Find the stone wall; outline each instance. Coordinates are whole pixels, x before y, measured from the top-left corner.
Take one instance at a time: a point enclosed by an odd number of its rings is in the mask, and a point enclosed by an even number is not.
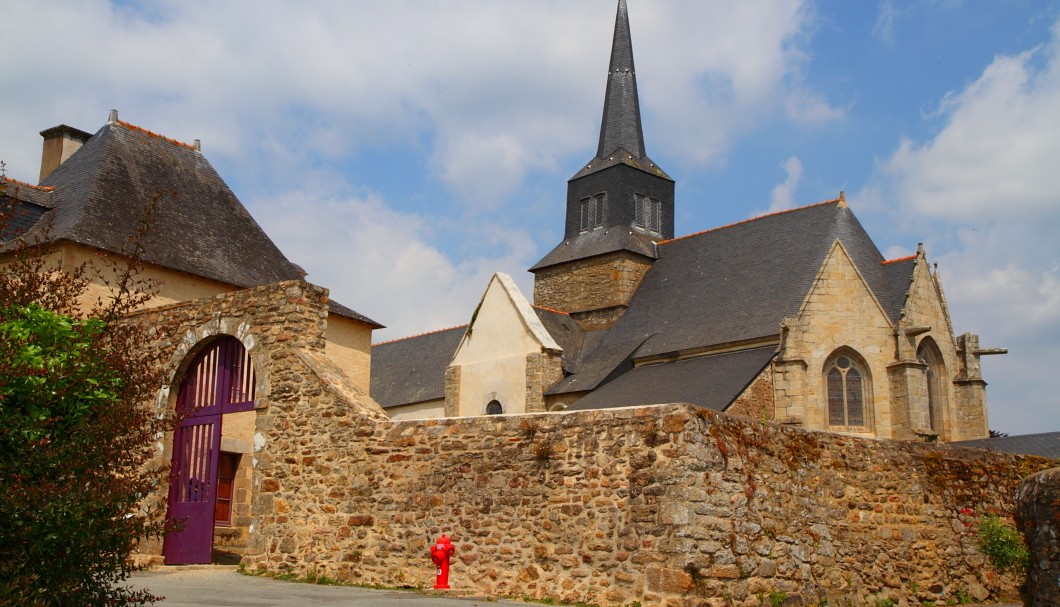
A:
[[[593,330],[606,327],[598,325],[602,322],[613,323],[621,314],[652,264],[652,260],[626,251],[620,251],[579,260],[539,270],[535,273],[534,304],[567,312],[578,312],[621,307],[602,316],[586,315],[584,320],[593,325],[582,328]]]
[[[325,390],[343,395],[340,409],[323,414],[329,422],[338,424],[353,411],[361,422],[386,419],[385,413],[324,355],[328,299],[327,290],[301,281],[289,281],[218,295],[200,300],[147,309],[129,316],[127,322],[144,323],[149,329],[152,347],[164,366],[165,385],[161,386],[155,406],[161,411],[173,411],[178,383],[195,353],[216,336],[231,335],[242,341],[256,368],[256,411],[224,415],[222,423],[222,449],[232,429],[238,429],[238,442],[249,443],[239,463],[232,526],[222,529],[214,548],[242,552],[253,538],[250,524],[260,516],[256,503],[260,488],[262,471],[268,472],[275,453],[298,453],[298,449],[284,442],[272,443],[273,438],[289,434],[289,421],[300,416],[312,418],[312,395]],[[160,562],[161,541],[147,540],[140,545],[141,562]],[[170,464],[172,435],[160,440],[158,464]],[[275,416],[281,405],[298,408],[298,415]],[[164,487],[152,499],[164,502],[168,490]]]
[[[255,501],[255,532],[245,564],[254,569],[304,574],[314,570],[345,581],[427,587],[434,582],[426,545],[440,533],[447,533],[458,547],[450,583],[459,591],[621,605],[760,605],[770,597],[799,597],[807,603],[874,604],[877,597],[911,604],[966,595],[979,599],[1014,596],[1017,580],[992,572],[975,549],[966,511],[1012,513],[1015,488],[1022,477],[1048,465],[1047,460],[918,443],[882,441],[783,427],[679,405],[550,414],[390,422],[358,416],[342,394],[316,389],[312,375],[296,360],[293,372],[303,376],[301,405],[292,396],[270,408],[271,433],[256,474],[261,490]]]
[[[774,420],[776,415],[774,387],[774,378],[775,372],[772,362],[732,403],[725,411],[730,415],[738,415],[766,421]]]
[[[1060,468],[1055,468],[1034,475],[1024,480],[1018,489],[1016,520],[1029,548],[1031,561],[1027,577],[1026,599],[1028,607],[1049,607],[1060,605]]]
[[[526,402],[525,406],[526,412],[543,412],[547,410],[545,390],[563,377],[562,354],[558,352],[544,352],[526,354]]]

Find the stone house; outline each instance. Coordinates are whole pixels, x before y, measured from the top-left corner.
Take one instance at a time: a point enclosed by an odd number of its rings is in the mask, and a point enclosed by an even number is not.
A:
[[[305,271],[282,254],[201,153],[199,142],[188,145],[118,119],[114,110],[105,125],[93,134],[64,125],[42,131],[44,141],[39,185],[2,178],[0,196],[14,212],[0,239],[0,265],[16,238],[22,238],[61,271],[71,272],[86,261],[96,267],[83,299],[86,310],[112,288],[114,276],[108,259],[120,261],[135,253],[142,265],[139,280],[157,285],[140,318],[149,318],[167,359],[167,384],[160,387],[158,408],[188,412],[178,431],[160,443],[164,459],[177,473],[168,493],[170,518],[190,516],[188,530],[198,538],[189,549],[182,541],[166,542],[166,562],[209,562],[212,548],[241,549],[249,534],[255,447],[271,383],[266,343],[293,341],[295,333],[319,334],[314,353],[323,355],[329,370],[353,391],[368,392],[371,332],[382,325],[328,298],[325,290],[304,283]],[[290,317],[305,314],[311,309],[312,326],[285,329]],[[130,241],[144,225],[147,231],[138,251],[130,251]],[[233,298],[241,303],[238,310],[228,304]],[[192,319],[179,325],[175,319]]]
[[[563,240],[529,270],[535,275],[532,305],[507,276],[494,276],[467,326],[374,345],[371,394],[396,419],[603,408],[681,402],[812,429],[823,429],[872,437],[954,441],[988,436],[985,388],[979,357],[1005,351],[981,348],[976,334],[954,332],[941,282],[921,246],[910,258],[885,260],[840,193],[836,199],[680,237],[674,232],[675,182],[645,152],[628,16],[624,0],[619,0],[597,154],[569,180]]]

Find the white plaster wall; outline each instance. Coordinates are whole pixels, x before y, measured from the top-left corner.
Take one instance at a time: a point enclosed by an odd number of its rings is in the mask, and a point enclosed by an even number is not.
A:
[[[456,352],[452,365],[460,367],[460,383],[457,402],[457,416],[474,416],[483,414],[486,404],[493,399],[500,401],[505,413],[523,413],[526,408],[526,354],[541,352],[542,347],[531,331],[519,310],[519,303],[532,315],[527,301],[516,302],[512,299],[522,297],[512,282],[508,289],[496,275],[491,281],[477,311],[470,329]]]
[[[356,386],[365,392],[369,391],[370,384],[371,340],[372,329],[368,324],[329,313],[326,333],[325,356],[343,371]]]
[[[385,409],[386,413],[394,420],[403,420],[434,419],[444,417],[445,399],[437,399],[439,400],[428,401],[407,405],[392,407]]]

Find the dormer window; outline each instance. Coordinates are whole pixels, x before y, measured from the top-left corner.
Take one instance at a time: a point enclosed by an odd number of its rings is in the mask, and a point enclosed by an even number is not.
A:
[[[641,194],[635,194],[635,226],[656,233],[661,233],[661,202],[657,199]]]
[[[591,230],[602,226],[603,224],[606,207],[606,193],[599,193],[599,194],[581,199],[581,211],[580,230],[583,232]]]

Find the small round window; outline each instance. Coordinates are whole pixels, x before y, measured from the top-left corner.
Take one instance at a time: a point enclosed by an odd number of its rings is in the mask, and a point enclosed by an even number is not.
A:
[[[501,404],[498,400],[491,400],[486,407],[486,415],[498,415],[503,413],[503,408]]]

